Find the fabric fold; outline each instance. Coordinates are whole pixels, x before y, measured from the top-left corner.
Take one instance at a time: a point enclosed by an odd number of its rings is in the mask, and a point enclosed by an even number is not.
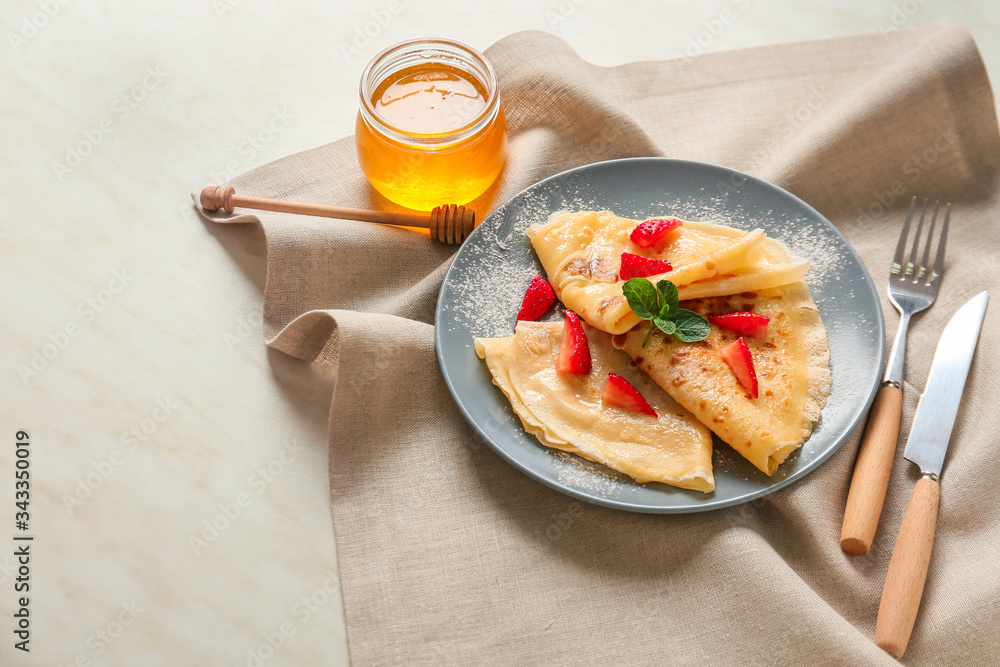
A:
[[[859,434],[808,477],[765,498],[727,510],[680,516],[639,515],[581,503],[539,484],[509,465],[479,439],[451,400],[437,364],[432,323],[437,290],[454,250],[408,230],[263,212],[245,219],[262,223],[266,236],[265,339],[276,350],[338,368],[329,433],[331,499],[351,660],[356,664],[591,664],[898,664],[871,642],[882,582],[912,483],[911,465],[897,456],[879,532],[868,556],[854,559],[839,551],[838,536]],[[1000,140],[990,85],[975,45],[963,25],[949,20],[912,30],[716,53],[678,60],[598,67],[581,60],[560,38],[534,31],[507,36],[485,51],[497,69],[510,130],[510,159],[499,184],[473,205],[480,217],[529,184],[570,167],[617,157],[660,155],[719,163],[778,182],[820,210],[847,236],[881,286],[910,196],[947,197],[953,204],[948,256],[939,301],[911,327],[901,439],[905,437],[934,343],[948,317],[967,294],[1000,286],[996,275],[1000,203],[991,190],[997,183]],[[990,440],[1000,427],[994,398],[1000,391],[999,311],[992,309],[987,319],[942,478],[942,505],[924,599],[905,660],[912,665],[984,664],[1000,651],[997,550],[1000,469]],[[357,165],[351,137],[262,166],[230,182],[242,194],[398,210],[371,191]],[[890,337],[899,320],[882,296]],[[730,184],[706,184],[724,197]]]

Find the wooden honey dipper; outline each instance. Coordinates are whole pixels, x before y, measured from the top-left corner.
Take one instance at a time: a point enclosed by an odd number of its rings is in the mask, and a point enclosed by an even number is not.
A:
[[[222,208],[230,214],[237,207],[370,222],[400,226],[429,228],[431,237],[442,243],[461,244],[475,228],[475,212],[462,206],[451,205],[439,206],[426,215],[395,213],[356,209],[236,195],[233,187],[206,186],[200,194],[200,202],[205,211],[215,211]]]

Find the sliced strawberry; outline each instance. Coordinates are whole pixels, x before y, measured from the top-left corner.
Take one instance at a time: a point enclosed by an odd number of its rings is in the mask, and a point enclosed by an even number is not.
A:
[[[642,256],[629,253],[623,253],[621,257],[621,264],[619,272],[619,280],[626,281],[638,277],[646,277],[661,274],[672,270],[672,266],[668,261],[644,257]]]
[[[608,379],[602,393],[602,401],[606,404],[626,410],[640,413],[654,417],[658,417],[657,413],[644,399],[635,387],[623,378],[613,373],[609,373]]]
[[[517,316],[517,320],[527,320],[532,321],[537,320],[548,312],[554,304],[556,299],[553,288],[545,279],[536,276],[532,280],[527,289],[523,298],[520,310]]]
[[[720,349],[720,356],[743,386],[750,394],[752,398],[758,398],[758,385],[755,370],[751,353],[744,339],[740,338]]]
[[[564,311],[565,322],[562,340],[558,357],[556,363],[556,370],[561,373],[576,375],[585,375],[590,372],[592,362],[588,342],[579,317],[574,311]]]
[[[765,316],[746,311],[740,311],[726,314],[709,316],[710,323],[721,328],[735,333],[740,336],[747,336],[759,339],[765,339],[769,318]]]
[[[644,221],[633,230],[630,235],[630,240],[637,246],[641,248],[648,248],[661,245],[668,235],[682,225],[682,221],[675,218],[658,218]]]

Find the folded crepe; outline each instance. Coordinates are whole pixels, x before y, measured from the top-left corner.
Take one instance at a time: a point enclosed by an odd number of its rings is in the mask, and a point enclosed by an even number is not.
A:
[[[719,355],[719,349],[736,339],[737,335],[714,326],[706,339],[696,343],[683,343],[675,337],[655,333],[645,347],[641,347],[650,325],[646,322],[628,332],[613,336],[613,345],[624,351],[661,387],[724,441],[769,476],[810,434],[830,391],[831,379],[826,332],[805,282],[797,282],[777,288],[685,301],[680,305],[706,316],[741,311],[750,311],[770,318],[765,339],[744,338],[751,352],[758,382],[758,398],[752,398]]]
[[[671,262],[672,270],[659,276],[650,276],[651,281],[666,277],[678,287],[681,298],[697,298],[772,287],[803,279],[809,263],[791,256],[781,243],[766,237],[760,229],[748,233],[728,227],[701,222],[683,221],[681,227],[672,233],[662,248],[639,248],[628,238],[639,222],[604,211],[560,212],[551,215],[546,223],[529,227],[527,233],[558,298],[593,327],[614,334],[624,333],[639,323],[640,319],[630,309],[622,293],[623,281],[618,278],[622,252]]]
[[[494,339],[476,338],[476,353],[485,360],[495,383],[507,397],[526,430],[546,446],[574,453],[628,475],[640,483],[657,482],[708,493],[714,490],[712,467],[712,444],[710,432],[633,364],[627,355],[613,348],[609,335],[584,325],[592,356],[592,367],[588,376],[561,375],[555,369],[563,332],[563,323],[517,322],[514,336]],[[618,374],[630,382],[657,413],[657,418],[604,405],[601,395],[609,373]]]

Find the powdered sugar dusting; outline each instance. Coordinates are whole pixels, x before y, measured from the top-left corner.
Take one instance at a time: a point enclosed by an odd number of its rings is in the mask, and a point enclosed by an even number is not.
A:
[[[791,224],[787,221],[777,229],[767,230],[768,235],[783,243],[793,254],[811,262],[808,277],[811,286],[822,284],[830,280],[839,280],[841,272],[848,262],[848,248],[826,226],[815,220],[800,218]]]
[[[587,198],[576,179],[569,178],[565,184],[529,191],[509,202],[489,215],[480,226],[474,238],[466,242],[457,270],[461,271],[461,277],[451,282],[452,292],[441,308],[450,315],[447,325],[453,331],[468,329],[477,337],[493,337],[506,336],[512,333],[516,315],[525,291],[532,278],[546,275],[532,248],[525,231],[530,225],[546,223],[550,213],[560,210],[590,210],[599,207],[593,198]],[[553,311],[542,321],[552,321],[560,316]]]
[[[810,440],[771,478],[766,478],[745,460],[716,439],[713,460],[717,491],[694,503],[700,508],[719,507],[757,497],[802,476],[831,455],[854,429],[873,386],[877,386],[881,354],[879,305],[871,305],[873,291],[870,279],[837,231],[775,189],[734,176],[719,180],[719,169],[669,165],[643,169],[605,165],[562,176],[534,187],[490,214],[457,256],[441,296],[438,324],[443,368],[454,384],[455,398],[462,405],[487,405],[506,400],[486,379],[483,387],[458,377],[458,367],[478,361],[470,350],[474,338],[511,336],[522,297],[533,276],[546,276],[525,233],[529,226],[542,223],[555,211],[609,210],[622,217],[638,219],[667,216],[728,226],[745,231],[763,228],[767,236],[783,243],[793,255],[811,262],[806,278],[828,333],[834,389]],[[569,453],[546,449],[547,455],[531,463],[531,469],[553,483],[628,506],[635,503],[666,508],[691,505],[686,493],[676,494],[658,484],[641,485],[624,475]],[[489,429],[494,445],[507,451],[505,426]],[[553,321],[561,318],[557,308],[543,319]],[[652,178],[676,178],[659,186]]]
[[[579,491],[606,498],[617,497],[626,487],[635,485],[634,481],[625,475],[614,471],[600,464],[589,461],[569,452],[553,450],[553,457],[559,462],[556,467],[559,483]]]

